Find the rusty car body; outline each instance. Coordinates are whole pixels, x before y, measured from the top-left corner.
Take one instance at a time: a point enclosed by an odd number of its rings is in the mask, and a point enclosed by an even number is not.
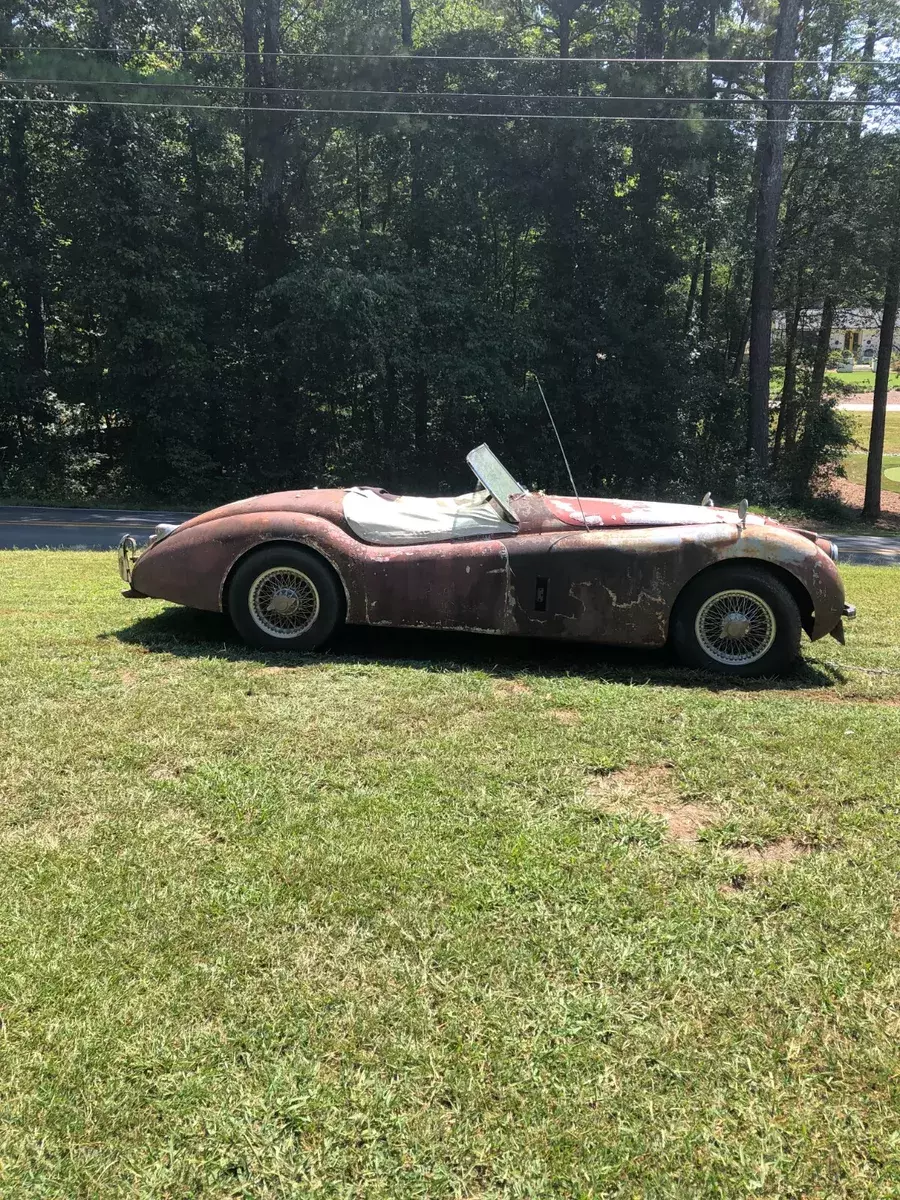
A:
[[[525,490],[483,445],[468,457],[481,485],[478,491],[446,501],[393,496],[380,489],[312,489],[257,496],[211,510],[177,526],[163,526],[143,551],[129,535],[119,548],[120,569],[130,598],[154,597],[202,610],[227,612],[247,641],[264,648],[310,649],[323,643],[342,623],[525,636],[640,647],[662,647],[672,638],[682,659],[694,665],[735,674],[776,674],[798,653],[801,627],[812,640],[831,634],[843,641],[843,618],[850,615],[831,542],[759,516],[712,506],[553,496]]]

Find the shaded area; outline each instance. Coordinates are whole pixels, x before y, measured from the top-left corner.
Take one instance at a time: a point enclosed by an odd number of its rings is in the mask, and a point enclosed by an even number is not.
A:
[[[581,676],[603,682],[648,684],[730,691],[738,686],[742,691],[826,688],[845,679],[839,668],[800,659],[791,674],[776,680],[757,680],[723,676],[679,667],[668,650],[646,650],[456,632],[389,629],[347,625],[325,651],[310,654],[276,653],[253,649],[241,641],[224,615],[172,607],[103,636],[143,647],[147,651],[190,657],[214,657],[237,661],[251,661],[273,667],[298,668],[328,660],[349,663],[397,663],[430,671],[457,671],[479,669],[502,678],[532,673],[543,676]]]

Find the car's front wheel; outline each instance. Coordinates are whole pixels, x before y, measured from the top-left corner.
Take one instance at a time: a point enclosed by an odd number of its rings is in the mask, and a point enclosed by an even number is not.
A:
[[[331,568],[316,553],[301,547],[278,545],[256,551],[239,565],[228,588],[227,608],[235,628],[249,644],[268,650],[310,650],[321,646],[336,630],[344,618],[344,599],[340,584]]]
[[[735,563],[704,573],[687,585],[679,597],[672,618],[672,641],[679,658],[688,665],[725,674],[744,677],[777,675],[788,669],[798,655],[802,628],[798,605],[790,591],[774,573],[756,565]]]

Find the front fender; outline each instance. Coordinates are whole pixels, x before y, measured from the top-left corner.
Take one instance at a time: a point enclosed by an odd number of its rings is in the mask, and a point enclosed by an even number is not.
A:
[[[804,587],[812,602],[813,615],[812,624],[806,631],[813,641],[828,635],[841,620],[845,598],[843,582],[835,564],[826,552],[812,540],[797,531],[776,525],[751,525],[739,533],[736,540],[723,552],[723,560],[739,558],[770,563],[788,572]]]
[[[334,568],[344,589],[348,604],[348,616],[351,605],[349,578],[359,546],[351,537],[328,520],[307,513],[270,512],[228,515],[177,529],[160,542],[152,544],[137,558],[132,575],[132,587],[144,595],[207,611],[222,611],[226,581],[235,563],[249,551],[273,541],[288,541],[308,546],[323,556]]]
[[[566,627],[555,635],[595,641],[660,646],[667,641],[671,612],[681,591],[696,575],[719,564],[743,560],[769,564],[790,575],[809,596],[813,617],[806,630],[813,641],[829,633],[841,619],[844,597],[843,585],[833,561],[815,542],[784,526],[751,523],[742,529],[739,524],[719,522],[705,525],[617,528],[572,532],[554,540],[552,558],[566,560],[563,569],[567,589],[574,606],[571,613],[562,615]]]

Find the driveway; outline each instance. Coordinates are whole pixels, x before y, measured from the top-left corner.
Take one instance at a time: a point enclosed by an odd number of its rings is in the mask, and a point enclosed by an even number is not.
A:
[[[900,537],[882,536],[840,535],[824,534],[838,545],[841,562],[854,565],[877,565],[896,566],[900,565]]]
[[[148,536],[159,522],[180,523],[194,514],[166,511],[151,512],[122,510],[0,506],[0,549],[38,549],[42,548],[107,549],[115,547],[125,533],[132,532]]]

